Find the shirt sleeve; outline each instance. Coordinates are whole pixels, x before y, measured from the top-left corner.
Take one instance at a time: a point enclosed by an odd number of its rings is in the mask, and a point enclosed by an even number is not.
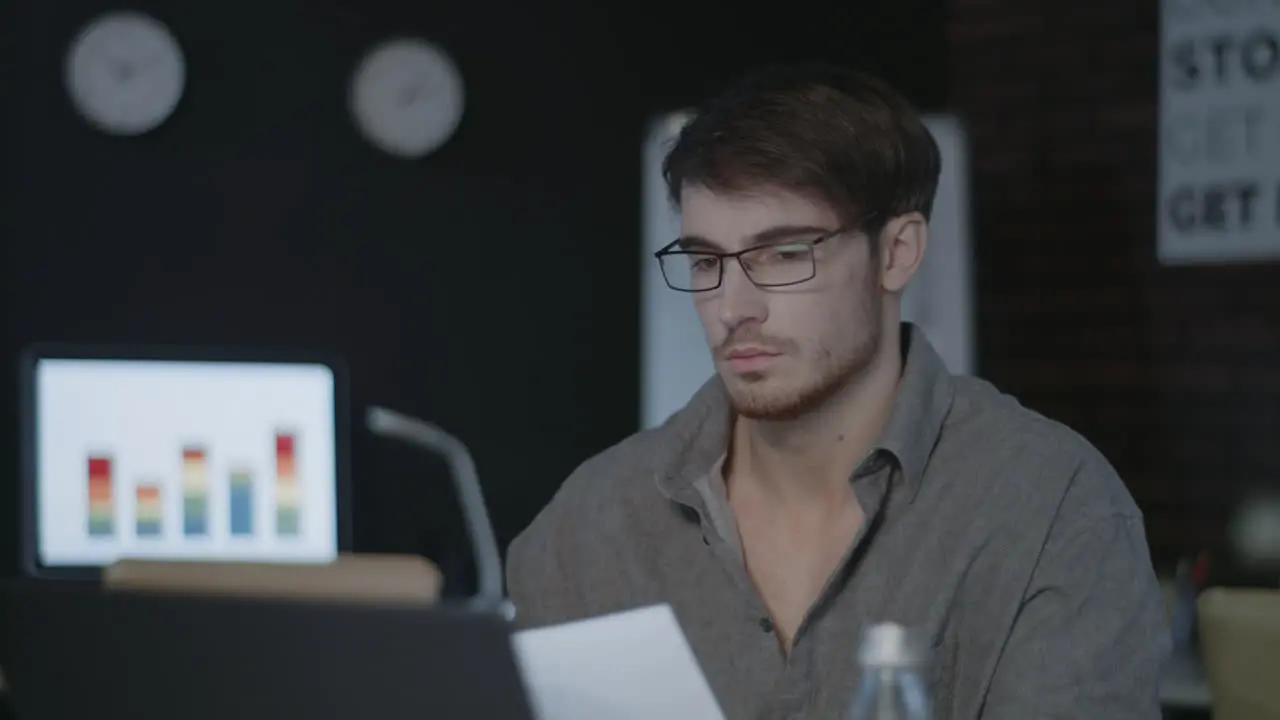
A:
[[[1158,582],[1153,569],[1140,514],[1136,509],[1098,514],[1098,503],[1089,506],[1077,501],[1064,501],[1054,528],[1050,531],[991,681],[981,717],[985,720],[1104,718],[1111,720],[1160,720],[1159,684],[1170,651],[1171,635]],[[1116,491],[1131,503],[1121,484]],[[1097,488],[1096,478],[1084,479]]]
[[[508,597],[515,609],[515,625],[522,630],[575,620],[584,610],[577,579],[580,561],[571,554],[580,543],[571,535],[577,523],[572,522],[573,509],[563,488],[523,532],[514,539],[508,548],[505,571]]]
[[[541,516],[531,526],[513,540],[508,549],[506,564],[506,576],[508,597],[515,609],[515,623],[518,628],[525,629],[553,623],[558,596],[564,592],[568,585],[559,548],[552,528],[548,528],[549,519]]]

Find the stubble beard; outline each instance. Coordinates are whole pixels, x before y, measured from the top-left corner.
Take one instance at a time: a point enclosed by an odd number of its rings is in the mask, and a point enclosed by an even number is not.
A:
[[[869,292],[864,298],[859,316],[851,331],[858,334],[855,344],[839,356],[828,347],[819,347],[817,353],[820,360],[814,373],[799,383],[786,387],[773,387],[765,374],[750,374],[725,379],[732,408],[739,417],[759,421],[783,421],[797,419],[819,407],[843,388],[863,375],[874,362],[881,346],[883,333],[880,322],[882,300],[876,292]]]

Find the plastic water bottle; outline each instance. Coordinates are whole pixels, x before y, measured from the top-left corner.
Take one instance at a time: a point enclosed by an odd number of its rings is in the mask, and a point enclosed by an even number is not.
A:
[[[924,645],[903,627],[893,623],[883,623],[867,628],[857,655],[862,674],[846,720],[931,720],[932,712],[923,673],[927,659]]]

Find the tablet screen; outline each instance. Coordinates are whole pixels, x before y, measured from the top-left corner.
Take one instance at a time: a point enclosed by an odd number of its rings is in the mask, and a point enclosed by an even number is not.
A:
[[[288,562],[328,562],[338,553],[335,377],[331,368],[323,364],[40,358],[35,364],[32,466],[34,540],[38,564],[47,568],[104,566],[122,558]]]

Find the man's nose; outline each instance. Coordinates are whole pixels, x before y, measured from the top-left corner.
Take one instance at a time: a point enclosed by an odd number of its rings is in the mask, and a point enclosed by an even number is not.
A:
[[[752,282],[740,262],[736,260],[726,260],[723,268],[722,291],[720,319],[727,327],[736,327],[746,322],[752,321],[762,323],[767,319],[767,304],[763,295],[763,291]]]

